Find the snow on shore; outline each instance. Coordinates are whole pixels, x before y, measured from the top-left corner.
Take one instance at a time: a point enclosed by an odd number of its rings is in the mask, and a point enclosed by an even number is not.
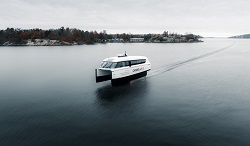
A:
[[[31,41],[33,40],[27,40],[27,44],[25,45],[32,46],[53,46],[68,45],[77,45],[77,43],[72,43],[64,42],[57,40],[41,39],[34,39],[36,40]]]
[[[2,45],[5,46],[56,46],[71,45],[79,45],[76,42],[72,43],[61,41],[57,40],[41,39],[32,39],[34,40],[28,39],[26,44],[15,44],[8,42],[6,42]]]

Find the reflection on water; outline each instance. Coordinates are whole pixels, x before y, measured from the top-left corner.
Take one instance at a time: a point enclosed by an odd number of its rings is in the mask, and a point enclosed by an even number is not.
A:
[[[97,104],[105,106],[106,104],[114,102],[127,102],[124,104],[128,103],[132,102],[132,103],[136,101],[137,102],[142,102],[137,100],[143,98],[146,93],[147,95],[147,93],[149,89],[149,83],[146,79],[145,77],[140,79],[139,79],[129,82],[129,83],[118,86],[115,86],[107,85],[97,88],[95,92],[96,94],[96,102]]]
[[[107,100],[111,101],[118,97],[122,95],[138,93],[142,91],[143,89],[143,91],[147,90],[148,83],[145,78],[143,79],[139,79],[129,82],[128,83],[117,86],[106,85],[102,87],[100,87],[96,89],[96,93],[97,97],[103,100]]]

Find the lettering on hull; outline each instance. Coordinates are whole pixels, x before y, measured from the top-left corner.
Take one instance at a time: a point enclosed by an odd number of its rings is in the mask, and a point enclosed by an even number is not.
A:
[[[140,67],[140,68],[133,69],[133,72],[142,71],[144,70],[144,67]]]

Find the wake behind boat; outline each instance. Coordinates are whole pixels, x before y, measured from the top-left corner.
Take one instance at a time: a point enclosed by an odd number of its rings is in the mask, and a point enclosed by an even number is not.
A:
[[[146,76],[148,71],[151,69],[151,65],[147,57],[143,56],[127,56],[126,51],[125,54],[119,55],[116,57],[112,57],[104,59],[102,63],[98,69],[95,69],[96,77],[96,83],[105,81],[110,80],[112,85],[117,85],[123,83],[140,78]]]

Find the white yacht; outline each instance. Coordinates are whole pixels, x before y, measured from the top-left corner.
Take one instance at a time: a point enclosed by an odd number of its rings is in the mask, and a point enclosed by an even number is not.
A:
[[[143,56],[127,56],[125,51],[125,54],[119,55],[116,57],[112,57],[104,59],[102,63],[98,69],[95,69],[96,79],[96,83],[105,81],[110,80],[112,85],[116,85],[130,81],[136,79],[146,76],[148,71],[151,69],[151,65],[147,57]]]

